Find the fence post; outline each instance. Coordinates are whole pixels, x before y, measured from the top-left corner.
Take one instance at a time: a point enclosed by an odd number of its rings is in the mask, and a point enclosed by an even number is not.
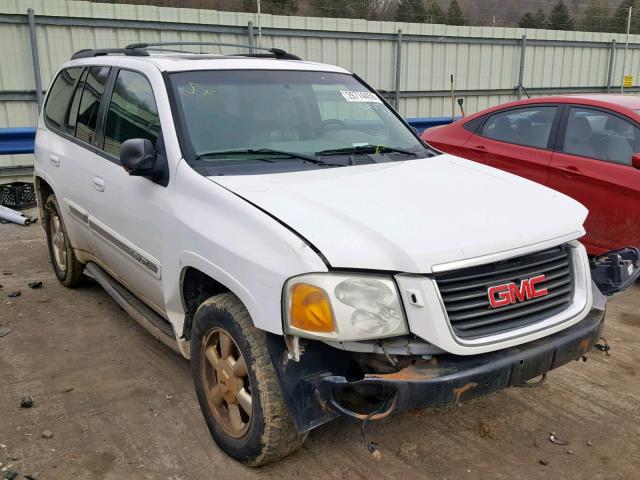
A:
[[[402,30],[398,29],[396,44],[396,51],[395,74],[395,84],[394,105],[395,109],[399,111],[400,95],[401,67],[401,61],[402,39]]]
[[[38,113],[41,110],[43,101],[42,83],[37,42],[34,10],[30,7],[27,11],[31,49],[32,60],[35,84],[36,96],[38,108]]]
[[[248,39],[248,44],[253,47],[255,45],[254,34],[254,29],[253,22],[249,20],[248,25],[248,33],[247,31]],[[255,52],[254,48],[250,48],[249,51],[250,54],[254,54]]]
[[[611,93],[612,84],[612,80],[614,65],[615,54],[616,44],[616,40],[612,39],[610,47],[609,60],[607,78],[607,84],[606,89],[607,93]]]
[[[519,101],[522,97],[525,66],[526,41],[526,35],[523,35],[521,41],[521,48],[520,61],[518,81],[517,90],[517,98]]]

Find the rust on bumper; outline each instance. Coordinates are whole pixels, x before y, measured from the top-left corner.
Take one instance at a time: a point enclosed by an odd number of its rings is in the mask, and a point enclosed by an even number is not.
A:
[[[368,416],[367,412],[359,412],[347,407],[338,400],[343,391],[380,388],[384,390],[389,399],[383,411],[374,411],[369,420],[385,418],[392,413],[455,404],[525,383],[573,360],[579,359],[599,340],[603,326],[605,309],[594,306],[587,316],[578,323],[552,335],[521,345],[484,354],[471,356],[441,355],[430,360],[418,360],[396,372],[367,374],[359,379],[349,380],[346,370],[350,353],[338,350],[322,344],[307,347],[299,363],[281,361],[282,353],[277,350],[284,342],[271,339],[269,345],[281,382],[286,401],[299,429],[308,430],[341,414],[361,421]]]

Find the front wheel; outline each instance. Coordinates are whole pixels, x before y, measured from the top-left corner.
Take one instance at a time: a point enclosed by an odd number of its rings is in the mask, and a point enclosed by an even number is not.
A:
[[[210,298],[199,307],[194,317],[191,335],[191,363],[197,397],[208,427],[216,443],[229,455],[250,466],[260,466],[286,456],[298,449],[305,441],[307,434],[298,432],[285,403],[266,343],[266,334],[253,326],[246,308],[233,294],[225,293]]]

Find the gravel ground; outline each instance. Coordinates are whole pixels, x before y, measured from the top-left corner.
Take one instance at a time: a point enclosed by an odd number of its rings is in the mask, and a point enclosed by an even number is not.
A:
[[[221,453],[209,435],[196,402],[188,363],[150,337],[94,283],[73,291],[60,286],[52,274],[42,229],[38,224],[27,227],[0,224],[0,326],[13,329],[0,340],[0,466],[37,479],[276,479],[300,477],[319,479],[371,478],[482,479],[545,478],[638,479],[640,468],[640,384],[638,378],[640,355],[640,284],[609,302],[605,335],[612,347],[610,358],[598,351],[589,352],[587,363],[575,362],[551,373],[546,384],[538,389],[513,389],[447,409],[418,411],[369,426],[369,438],[379,443],[383,458],[376,463],[364,448],[358,425],[341,419],[313,430],[302,449],[281,462],[258,469],[248,469]],[[550,431],[570,444],[563,446],[549,442]],[[19,408],[24,396],[33,397],[33,408]],[[30,289],[28,283],[42,280],[42,288]],[[14,299],[7,296],[18,289],[22,294]]]

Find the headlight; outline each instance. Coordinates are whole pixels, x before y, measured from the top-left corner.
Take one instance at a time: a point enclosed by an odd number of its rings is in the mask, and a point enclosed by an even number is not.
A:
[[[285,333],[307,337],[349,341],[396,336],[408,333],[405,317],[394,280],[390,277],[382,276],[332,274],[309,274],[289,279],[285,285],[284,298]]]

